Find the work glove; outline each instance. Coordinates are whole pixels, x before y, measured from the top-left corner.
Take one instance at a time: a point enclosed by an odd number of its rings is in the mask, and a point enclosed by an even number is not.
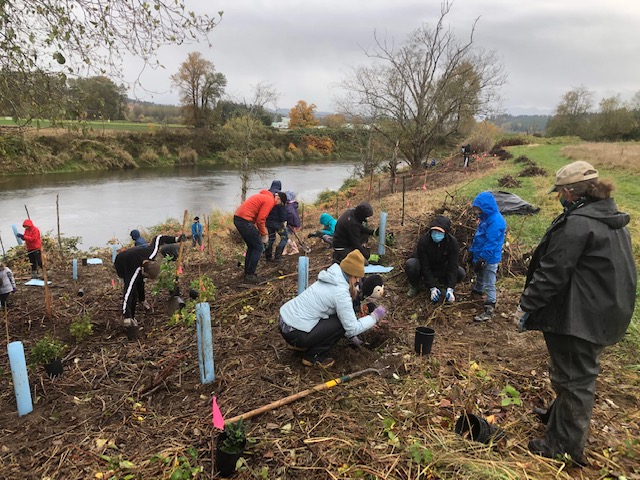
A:
[[[476,274],[477,274],[481,273],[484,268],[485,268],[487,264],[486,260],[482,259],[481,259],[474,263],[474,270]]]
[[[381,257],[377,254],[371,254],[368,259],[371,262],[375,262],[375,263],[379,262],[380,258]]]
[[[311,238],[315,237],[320,238],[322,237],[322,232],[320,231],[314,231],[316,232],[309,233],[307,237],[307,238]]]
[[[370,315],[378,322],[386,315],[387,311],[385,307],[383,306],[378,306]]]
[[[364,343],[357,335],[350,338],[349,339],[352,345],[357,346],[355,347],[360,347]]]
[[[21,239],[24,239],[24,235],[20,233],[16,234],[16,238],[17,237]]]
[[[265,245],[269,244],[268,243],[268,239],[269,241],[268,235],[264,235],[262,236],[261,237],[261,242]]]
[[[15,286],[12,291],[13,293],[17,292],[17,288]]]
[[[430,290],[430,297],[431,301],[435,303],[436,302],[440,299],[441,291],[436,287],[432,287]]]
[[[521,333],[527,331],[524,325],[526,321],[530,314],[529,312],[524,312],[519,304],[513,317],[513,321],[516,326],[517,332]]]
[[[447,303],[454,303],[455,301],[455,297],[454,293],[453,288],[450,287],[446,289],[445,300]]]

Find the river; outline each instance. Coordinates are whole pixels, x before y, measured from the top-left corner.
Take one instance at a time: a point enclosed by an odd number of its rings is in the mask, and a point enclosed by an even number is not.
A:
[[[0,233],[5,250],[17,245],[11,226],[16,225],[19,232],[23,232],[22,223],[26,216],[25,205],[34,224],[45,234],[57,236],[57,210],[59,210],[60,231],[63,237],[82,237],[79,248],[105,247],[112,238],[116,238],[123,244],[130,242],[129,232],[134,228],[141,229],[159,224],[172,218],[182,222],[185,209],[201,217],[216,210],[231,214],[240,203],[241,183],[236,172],[228,168],[213,166],[184,167],[143,169],[120,171],[80,172],[64,174],[52,174],[0,177],[0,207],[2,214]],[[313,203],[320,192],[327,189],[336,190],[353,174],[353,163],[326,163],[291,163],[271,166],[259,177],[254,177],[249,185],[248,196],[270,186],[272,179],[281,180],[284,189],[297,192],[299,202]]]

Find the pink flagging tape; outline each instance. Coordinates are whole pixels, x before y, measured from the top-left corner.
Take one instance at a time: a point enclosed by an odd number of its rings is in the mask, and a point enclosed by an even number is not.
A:
[[[217,403],[216,398],[214,395],[212,398],[212,421],[214,427],[220,429],[224,429],[225,423],[224,419],[219,409]]]

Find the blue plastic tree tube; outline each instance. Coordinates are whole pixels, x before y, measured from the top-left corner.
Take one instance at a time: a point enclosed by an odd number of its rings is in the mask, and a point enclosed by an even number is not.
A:
[[[78,262],[76,258],[75,257],[72,261],[72,276],[73,280],[77,280],[78,278]]]
[[[12,224],[11,226],[15,237],[19,246],[20,246],[24,243],[23,242],[21,238],[17,236],[19,232],[18,231],[16,225]]]
[[[26,415],[32,411],[33,407],[28,377],[23,344],[19,341],[8,343],[8,352],[18,411],[19,416]]]
[[[387,212],[382,211],[384,212],[380,212],[379,236],[378,239],[378,255],[385,255],[386,228],[387,216]]]
[[[210,307],[209,303],[204,302],[196,304],[196,318],[197,338],[199,366],[202,384],[212,383],[215,379],[212,334],[210,312]]]
[[[115,262],[115,259],[117,255],[117,245],[112,245],[112,262]]]
[[[309,267],[309,258],[306,256],[300,256],[298,262],[298,296],[308,287]]]

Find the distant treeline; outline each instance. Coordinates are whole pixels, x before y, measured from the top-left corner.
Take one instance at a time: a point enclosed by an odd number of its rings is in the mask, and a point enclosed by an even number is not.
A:
[[[547,124],[551,116],[547,115],[517,115],[517,116],[506,114],[495,116],[489,118],[489,121],[493,123],[507,132],[534,134],[544,134]]]

